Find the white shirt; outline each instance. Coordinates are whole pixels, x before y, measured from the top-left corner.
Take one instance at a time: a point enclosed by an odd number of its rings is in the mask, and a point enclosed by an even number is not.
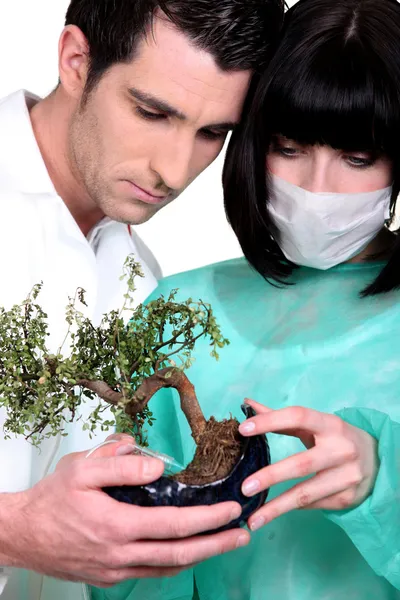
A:
[[[104,313],[122,306],[127,284],[120,281],[124,261],[130,253],[141,263],[145,277],[136,281],[135,301],[141,302],[156,288],[159,269],[154,258],[136,234],[124,224],[104,219],[85,237],[52,184],[34,135],[28,109],[40,99],[24,91],[20,91],[0,101],[0,305],[8,308],[23,301],[36,283],[44,282],[38,301],[48,315],[49,329],[49,350],[53,351],[59,347],[66,333],[65,310],[69,298],[81,286],[86,292],[87,314],[96,325]],[[103,440],[106,434],[94,442],[82,428],[80,423],[69,426],[68,437],[48,440],[43,444],[40,453],[21,437],[5,440],[0,436],[0,492],[14,492],[27,489],[40,480],[65,453],[86,449]],[[22,571],[5,569],[0,574],[0,600],[55,600],[79,600],[82,596],[82,586],[60,582]],[[0,407],[0,428],[4,422],[5,412]],[[81,412],[83,417],[90,407],[83,406]]]

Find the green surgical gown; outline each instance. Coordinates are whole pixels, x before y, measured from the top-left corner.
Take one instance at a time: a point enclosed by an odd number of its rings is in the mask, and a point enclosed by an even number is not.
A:
[[[209,345],[201,340],[194,352],[196,360],[188,375],[195,387],[206,417],[213,415],[221,419],[233,414],[242,420],[240,405],[247,396],[276,409],[300,405],[337,415],[374,436],[379,442],[380,469],[373,492],[360,506],[346,511],[299,510],[284,515],[253,534],[250,546],[213,558],[173,578],[127,581],[107,590],[90,589],[93,600],[193,600],[195,580],[200,600],[400,600],[400,291],[361,300],[358,293],[379,274],[382,264],[346,264],[323,272],[306,268],[299,269],[293,277],[296,284],[282,289],[269,285],[240,258],[166,278],[153,294],[153,298],[179,287],[178,299],[199,298],[212,304],[224,335],[230,339],[231,345],[221,351],[219,363],[211,358]],[[150,446],[187,464],[193,455],[193,442],[174,390],[162,390],[151,402],[156,421],[149,432]],[[271,459],[276,462],[304,449],[298,439],[270,433]],[[292,481],[274,487],[270,492],[271,499],[296,483]]]

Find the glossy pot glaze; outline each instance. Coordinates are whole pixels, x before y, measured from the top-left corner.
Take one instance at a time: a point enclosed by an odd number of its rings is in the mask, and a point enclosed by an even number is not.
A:
[[[241,485],[248,476],[270,464],[270,454],[267,440],[264,435],[260,435],[246,438],[242,437],[242,453],[234,468],[228,476],[215,482],[201,485],[189,485],[178,482],[164,476],[148,485],[140,486],[118,486],[105,488],[104,491],[116,500],[145,507],[166,506],[182,507],[187,506],[209,505],[226,501],[237,501],[242,507],[242,513],[240,517],[218,531],[236,527],[244,523],[265,501],[268,494],[268,489],[250,498],[243,495],[241,491]],[[253,408],[243,404],[242,409],[246,417],[249,418],[255,415]]]

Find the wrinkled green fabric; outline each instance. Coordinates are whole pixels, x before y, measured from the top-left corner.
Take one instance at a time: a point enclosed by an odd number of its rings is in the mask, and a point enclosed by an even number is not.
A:
[[[192,600],[195,577],[200,600],[391,600],[400,598],[400,291],[362,300],[358,295],[362,288],[376,277],[382,265],[343,265],[324,272],[303,268],[295,273],[296,285],[282,289],[271,286],[247,266],[243,258],[181,274],[164,280],[152,297],[179,287],[179,298],[201,298],[212,304],[225,336],[230,339],[232,345],[222,350],[218,364],[210,357],[207,343],[200,342],[195,351],[196,361],[188,374],[195,387],[206,416],[227,417],[231,413],[242,419],[240,405],[244,397],[250,397],[273,408],[301,405],[322,411],[339,414],[343,419],[373,435],[379,442],[380,470],[372,495],[358,508],[342,512],[296,511],[285,515],[253,534],[250,546],[227,555],[216,557],[172,579],[131,580],[108,590],[92,590],[92,600]],[[174,391],[164,389],[151,402],[157,420],[149,433],[152,448],[174,455],[180,461],[189,462],[194,446]],[[279,435],[269,435],[272,458],[275,462],[304,449],[298,439]],[[271,498],[293,485],[293,481],[271,489]]]

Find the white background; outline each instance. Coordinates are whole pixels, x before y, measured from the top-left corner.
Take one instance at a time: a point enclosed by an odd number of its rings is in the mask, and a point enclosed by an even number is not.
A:
[[[167,207],[148,223],[138,227],[138,232],[156,255],[165,275],[241,255],[241,251],[235,237],[225,219],[222,200],[221,173],[223,158],[222,154],[217,161],[191,185],[186,192],[171,205]],[[0,98],[19,89],[23,88],[42,96],[46,95],[57,83],[57,45],[69,0],[0,0]],[[294,0],[288,2],[293,5]]]

